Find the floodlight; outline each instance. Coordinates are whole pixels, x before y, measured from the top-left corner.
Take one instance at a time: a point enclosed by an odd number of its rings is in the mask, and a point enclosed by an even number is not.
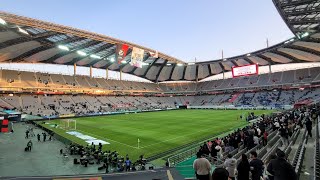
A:
[[[101,59],[101,57],[97,55],[91,54],[90,57],[92,58]]]
[[[6,21],[1,18],[0,19],[0,24],[5,25],[7,24]]]
[[[78,50],[77,53],[82,56],[86,56],[87,54],[85,52],[81,51]]]
[[[66,46],[62,45],[58,45],[58,48],[66,51],[69,51],[69,48]]]
[[[127,62],[124,60],[121,61],[122,64],[126,64]]]
[[[29,35],[29,34],[26,30],[22,29],[19,27],[18,28],[19,32]]]
[[[169,63],[165,65],[170,66],[172,65]]]
[[[251,54],[249,53],[245,56],[251,56]]]
[[[309,36],[309,34],[310,33],[306,32],[302,34],[301,37],[302,38]]]
[[[183,66],[183,64],[179,63],[178,62],[177,66]]]
[[[111,61],[109,62],[114,62],[116,60],[113,58],[108,59]]]

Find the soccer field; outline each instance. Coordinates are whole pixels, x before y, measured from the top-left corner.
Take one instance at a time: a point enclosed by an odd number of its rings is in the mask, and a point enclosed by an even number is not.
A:
[[[139,155],[143,154],[147,157],[181,146],[185,144],[200,140],[209,136],[214,136],[237,128],[246,124],[245,120],[238,120],[239,115],[249,112],[254,112],[256,115],[271,112],[270,110],[257,110],[253,111],[235,110],[173,110],[169,111],[149,112],[143,113],[101,116],[78,118],[73,118],[77,120],[77,126],[76,131],[110,143],[103,146],[104,150],[118,151],[124,157],[127,153],[134,161]],[[75,142],[86,145],[85,141],[74,136],[67,134],[65,130],[60,128],[53,128],[51,125],[56,123],[59,124],[59,120],[45,121],[50,124],[40,124]],[[138,149],[138,139],[141,141]]]

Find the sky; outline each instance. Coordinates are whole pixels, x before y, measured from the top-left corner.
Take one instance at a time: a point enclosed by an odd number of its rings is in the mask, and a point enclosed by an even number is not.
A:
[[[222,1],[214,0],[115,0],[45,0],[1,0],[0,10],[3,11],[64,25],[110,36],[151,48],[177,58],[186,62],[214,60],[221,58],[221,52],[223,49],[225,58],[252,52],[266,47],[266,39],[269,38],[269,45],[273,45],[293,37],[293,35],[281,18],[271,0],[226,0]]]

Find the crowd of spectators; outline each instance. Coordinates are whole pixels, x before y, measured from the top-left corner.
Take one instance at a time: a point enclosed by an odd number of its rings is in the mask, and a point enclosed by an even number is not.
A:
[[[263,115],[261,118],[263,119],[263,120],[253,124],[254,125],[247,126],[241,129],[239,129],[232,133],[222,138],[216,138],[215,140],[209,141],[203,144],[200,148],[199,152],[208,156],[211,155],[211,156],[214,160],[215,161],[223,158],[223,154],[227,153],[227,154],[235,149],[239,148],[239,146],[243,144],[247,149],[251,149],[257,145],[262,144],[266,144],[268,135],[268,132],[265,130],[272,125],[272,121],[271,118]]]
[[[269,116],[262,115],[256,123],[249,125],[230,134],[225,137],[206,142],[201,146],[197,154],[197,158],[194,162],[193,166],[197,177],[197,179],[208,179],[210,175],[211,163],[225,168],[225,171],[218,168],[213,172],[212,177],[215,180],[217,175],[217,171],[223,174],[227,174],[227,178],[234,179],[237,177],[238,180],[245,179],[249,179],[250,173],[252,180],[260,180],[264,175],[271,180],[274,179],[288,179],[293,180],[297,179],[297,175],[291,164],[287,161],[285,153],[281,149],[277,149],[275,154],[271,154],[268,163],[264,164],[258,157],[258,154],[254,148],[260,145],[265,146],[267,145],[268,135],[268,131],[276,131],[281,140],[284,147],[288,147],[290,138],[297,129],[301,128],[305,125],[309,135],[311,138],[312,123],[320,114],[319,105],[313,105],[308,107],[303,107],[293,110]],[[245,152],[242,156],[240,160],[235,159],[231,153],[235,149],[236,149],[242,146],[247,149],[250,155],[250,161]]]

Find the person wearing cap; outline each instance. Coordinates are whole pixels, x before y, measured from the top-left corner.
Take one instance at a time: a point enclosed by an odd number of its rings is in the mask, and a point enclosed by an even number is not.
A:
[[[267,174],[268,174],[274,177],[274,180],[297,180],[297,175],[292,165],[290,163],[289,164],[285,158],[285,153],[279,149],[277,149],[276,154],[277,158],[270,161],[267,168]]]

